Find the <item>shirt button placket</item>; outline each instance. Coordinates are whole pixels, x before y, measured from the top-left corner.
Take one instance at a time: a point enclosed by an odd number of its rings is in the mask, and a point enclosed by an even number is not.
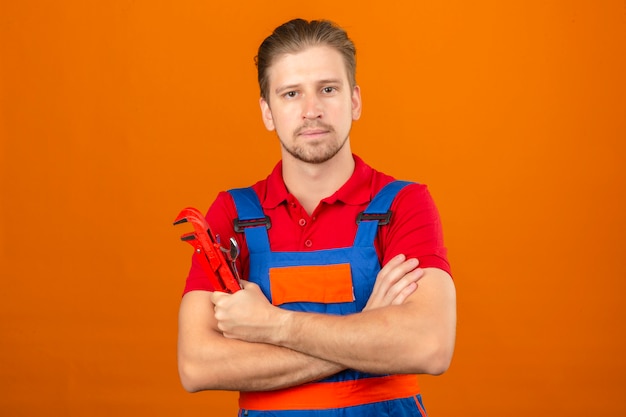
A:
[[[300,218],[298,222],[299,225],[304,228],[307,224],[307,220],[304,218]],[[311,248],[312,246],[312,242],[310,239],[306,239],[308,240],[305,240],[304,244],[306,248]]]

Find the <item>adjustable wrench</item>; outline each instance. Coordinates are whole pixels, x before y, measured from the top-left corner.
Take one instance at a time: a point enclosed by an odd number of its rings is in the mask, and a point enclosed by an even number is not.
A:
[[[229,256],[233,270],[232,271],[222,252],[228,251],[221,246],[205,218],[200,211],[191,207],[182,210],[174,221],[174,225],[189,222],[192,224],[194,231],[181,235],[181,240],[190,244],[198,254],[201,265],[207,276],[214,291],[219,291],[229,293],[233,293],[241,289],[241,287],[235,275],[238,275],[232,256]],[[238,251],[235,239],[231,239],[231,246],[230,253],[234,253],[233,242]]]

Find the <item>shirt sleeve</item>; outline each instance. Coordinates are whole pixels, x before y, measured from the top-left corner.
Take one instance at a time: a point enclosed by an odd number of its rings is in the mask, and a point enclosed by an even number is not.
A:
[[[427,268],[432,267],[442,269],[451,275],[451,269],[447,257],[447,250],[444,244],[442,224],[440,218],[439,213],[426,185],[420,184],[411,184],[399,192],[391,207],[392,219],[389,225],[381,229],[379,236],[383,265],[396,255],[403,254],[410,258],[418,258],[421,268]]]
[[[214,234],[220,236],[221,242],[228,242],[231,237],[236,237],[233,228],[233,221],[237,216],[233,200],[231,196],[226,192],[220,192],[214,202],[210,207],[206,215],[206,219]],[[191,258],[191,265],[184,288],[183,295],[190,291],[197,290],[212,291],[208,278],[199,261],[198,254],[194,253]],[[243,256],[239,256],[238,263],[240,263]],[[238,241],[241,249],[243,243]]]

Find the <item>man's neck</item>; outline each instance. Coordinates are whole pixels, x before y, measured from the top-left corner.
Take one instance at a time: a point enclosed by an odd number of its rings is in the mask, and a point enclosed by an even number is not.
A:
[[[322,199],[328,197],[333,194],[342,186],[346,183],[353,173],[355,164],[351,151],[349,146],[344,146],[342,150],[330,160],[320,164],[315,164],[305,163],[294,158],[289,155],[283,155],[282,171],[283,179],[288,190],[300,203],[308,214],[311,215]]]

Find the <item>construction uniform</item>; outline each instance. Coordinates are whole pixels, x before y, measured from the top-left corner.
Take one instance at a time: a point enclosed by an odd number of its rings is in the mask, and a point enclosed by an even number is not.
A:
[[[278,186],[281,182],[280,163],[268,179],[250,188],[231,190],[229,195],[233,202],[236,215],[224,216],[235,220],[236,236],[247,250],[244,277],[258,285],[271,303],[282,308],[299,311],[341,315],[357,313],[364,308],[372,291],[380,265],[380,258],[384,261],[393,255],[386,253],[392,244],[381,242],[381,234],[389,233],[388,239],[401,235],[390,226],[394,221],[394,210],[390,210],[397,195],[406,189],[404,195],[411,195],[410,187],[424,187],[399,181],[371,169],[355,156],[355,173],[342,189],[347,188],[342,198],[341,188],[337,198],[326,199],[326,205],[339,204],[345,213],[355,213],[351,218],[339,218],[325,226],[326,234],[335,232],[344,237],[337,246],[317,249],[309,237],[325,238],[323,233],[297,237],[286,245],[271,238],[271,229],[288,219],[302,227],[323,215],[323,210],[314,212],[310,217],[296,220],[300,213],[294,217],[296,202],[281,190],[283,196],[272,203],[271,195],[277,193],[270,185]],[[375,375],[352,370],[346,370],[323,380],[287,389],[265,392],[242,392],[240,396],[240,415],[289,417],[372,416],[425,416],[416,375]],[[449,271],[436,212],[431,207],[426,210],[429,224],[433,222],[432,230],[438,229],[433,235],[415,239],[434,247],[421,257],[430,260],[431,266],[420,260],[422,267],[434,266]],[[352,191],[362,189],[365,183],[370,188],[358,197],[360,204],[354,204]],[[198,277],[191,273],[186,290],[197,289]],[[281,204],[292,214],[282,218],[271,211],[280,208]],[[340,231],[342,222],[350,222],[349,228],[357,230]],[[411,215],[406,215],[399,221],[414,222]],[[353,240],[347,245],[345,236],[351,233]],[[368,201],[363,211],[363,201],[367,197]],[[212,226],[210,209],[207,218]],[[259,199],[259,194],[264,198],[265,206]],[[327,229],[331,223],[334,230]]]

